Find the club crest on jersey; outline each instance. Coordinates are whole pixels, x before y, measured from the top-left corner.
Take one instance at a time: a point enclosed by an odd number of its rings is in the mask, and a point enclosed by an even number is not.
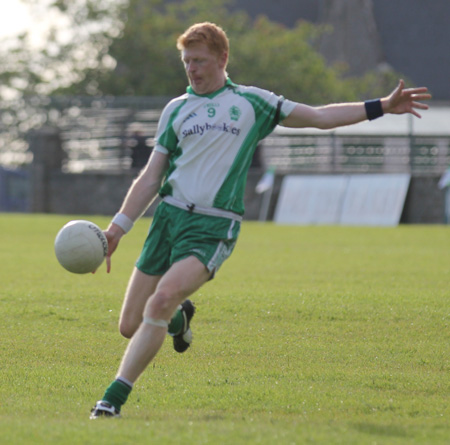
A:
[[[231,120],[236,121],[238,121],[242,113],[240,109],[236,106],[232,106],[229,110],[229,113]]]

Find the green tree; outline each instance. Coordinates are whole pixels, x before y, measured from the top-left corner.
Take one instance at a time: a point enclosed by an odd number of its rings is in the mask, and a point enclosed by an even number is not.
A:
[[[243,11],[231,11],[231,0],[48,0],[47,9],[57,11],[68,22],[69,38],[66,30],[56,26],[49,30],[45,45],[38,50],[32,47],[26,33],[0,52],[0,99],[13,92],[20,96],[53,95],[175,96],[185,91],[186,79],[178,50],[175,45],[176,37],[193,23],[208,20],[220,24],[226,31],[230,39],[231,52],[228,70],[231,78],[238,83],[260,86],[297,101],[314,104],[348,100],[366,97],[392,86],[398,76],[390,74],[369,73],[361,79],[345,78],[345,72],[337,67],[328,67],[314,46],[323,28],[301,21],[293,28],[287,28],[264,17],[251,18]],[[40,5],[42,0],[23,0],[34,6]]]
[[[11,97],[34,95],[49,95],[60,89],[67,88],[79,84],[85,86],[85,93],[95,93],[95,90],[89,91],[90,84],[85,80],[93,77],[93,71],[98,78],[104,72],[112,69],[114,62],[108,55],[108,49],[112,39],[116,37],[122,25],[121,17],[127,0],[49,0],[43,5],[42,0],[21,0],[31,7],[35,17],[44,19],[49,13],[59,13],[58,20],[51,26],[43,37],[44,42],[37,46],[33,43],[29,32],[1,42],[0,51],[0,99]]]
[[[120,35],[114,39],[109,49],[109,54],[117,63],[115,69],[105,75],[99,83],[99,89],[104,93],[116,95],[177,95],[185,91],[186,79],[178,50],[174,47],[177,36],[193,23],[210,20],[213,12],[214,21],[225,29],[230,39],[230,59],[228,70],[233,80],[239,83],[250,84],[269,89],[295,100],[316,103],[334,100],[350,100],[355,98],[350,82],[341,80],[339,70],[327,67],[323,59],[313,48],[314,41],[321,31],[319,27],[303,22],[291,30],[260,16],[255,22],[244,11],[230,12],[230,0],[191,0],[169,3],[158,0],[130,0],[123,29]]]

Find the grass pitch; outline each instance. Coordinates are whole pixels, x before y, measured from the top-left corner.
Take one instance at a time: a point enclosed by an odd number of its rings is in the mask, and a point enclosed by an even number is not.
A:
[[[117,321],[126,284],[150,222],[143,218],[123,240],[113,259],[113,271],[108,276],[103,268],[94,275],[72,275],[59,266],[53,252],[53,239],[62,225],[75,217],[0,214],[0,276],[0,444],[278,444],[449,444],[450,431],[450,229],[443,226],[403,226],[396,228],[293,227],[245,222],[235,252],[215,278],[192,297],[198,307],[193,326],[195,340],[189,351],[181,355],[174,352],[169,338],[158,356],[138,382],[123,410],[123,419],[88,420],[89,410],[114,377],[127,341],[117,332]],[[104,228],[109,218],[86,216]]]

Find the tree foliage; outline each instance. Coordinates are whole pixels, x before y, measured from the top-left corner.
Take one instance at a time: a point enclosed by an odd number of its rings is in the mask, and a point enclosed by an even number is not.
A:
[[[159,0],[130,0],[122,32],[110,45],[109,54],[117,63],[116,67],[99,81],[99,88],[103,94],[124,95],[178,95],[186,90],[186,78],[175,43],[177,36],[193,23],[204,21],[214,21],[225,29],[230,39],[230,59],[228,69],[231,78],[237,83],[250,84],[269,89],[295,100],[317,103],[332,100],[348,100],[354,98],[350,83],[341,79],[339,70],[327,67],[323,59],[313,48],[313,44],[320,31],[319,27],[303,22],[291,30],[259,16],[254,22],[245,11],[230,12],[228,0],[186,0],[182,2],[163,2]]]
[[[313,47],[323,28],[301,21],[293,28],[287,28],[264,17],[251,18],[243,11],[230,11],[231,0],[49,0],[48,8],[58,12],[70,22],[71,37],[62,38],[63,30],[55,27],[49,30],[46,43],[39,51],[32,49],[26,33],[5,51],[0,51],[0,84],[0,98],[11,91],[24,95],[98,95],[175,96],[185,91],[187,81],[175,42],[178,35],[195,22],[214,21],[225,29],[230,39],[230,59],[228,69],[231,78],[238,83],[256,85],[284,95],[293,100],[314,104],[355,99],[379,90],[380,85],[384,88],[386,83],[392,83],[391,75],[369,74],[363,79],[347,79],[341,69],[329,66]],[[31,4],[38,4],[41,0],[25,0]]]
[[[94,71],[98,74],[111,69],[114,65],[108,54],[108,48],[120,28],[120,15],[127,0],[48,0],[43,7],[42,0],[21,0],[30,6],[35,17],[44,20],[49,14],[55,14],[55,19],[42,37],[43,41],[38,44],[34,43],[30,32],[2,41],[0,48],[0,98],[21,95],[49,95],[62,88],[69,88],[80,83]]]

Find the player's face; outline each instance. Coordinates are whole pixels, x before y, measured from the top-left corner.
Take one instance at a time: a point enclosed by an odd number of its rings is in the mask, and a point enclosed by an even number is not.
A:
[[[225,69],[227,58],[226,52],[221,57],[215,53],[210,51],[208,47],[202,43],[193,44],[182,50],[181,55],[189,82],[196,94],[209,94],[223,87],[225,83],[226,77]]]

